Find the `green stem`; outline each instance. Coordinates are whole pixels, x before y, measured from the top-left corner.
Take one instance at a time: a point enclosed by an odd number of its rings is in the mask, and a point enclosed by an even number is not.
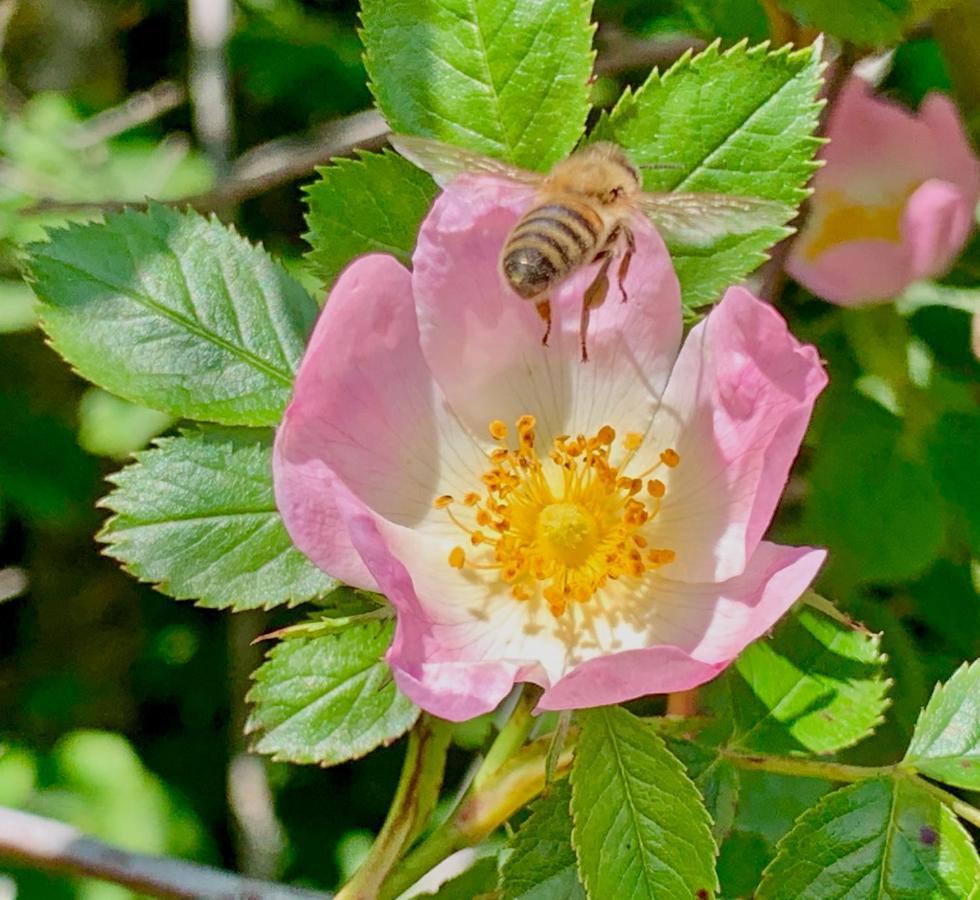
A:
[[[475,776],[471,790],[478,790],[508,760],[522,747],[534,724],[533,710],[542,691],[535,686],[526,684],[523,688],[513,711],[493,742]]]
[[[531,742],[484,779],[481,789],[471,788],[454,816],[437,829],[404,859],[378,893],[378,900],[393,900],[410,887],[437,864],[459,849],[477,844],[543,791],[546,785],[546,762],[551,740],[550,735]],[[555,777],[563,777],[570,770],[577,734],[573,729],[557,762]]]
[[[745,754],[730,750],[723,750],[722,754],[727,760],[740,768],[808,778],[816,778],[848,783],[882,775],[896,775],[896,766],[883,766],[877,767],[853,765],[813,759],[777,756],[762,754]]]
[[[423,713],[411,731],[398,787],[386,820],[367,857],[353,877],[336,895],[336,900],[372,900],[377,897],[381,884],[395,866],[404,851],[419,834],[435,808],[442,781],[451,733],[451,724]]]

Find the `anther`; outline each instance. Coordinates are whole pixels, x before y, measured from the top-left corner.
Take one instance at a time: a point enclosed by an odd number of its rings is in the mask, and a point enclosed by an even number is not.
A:
[[[628,451],[635,451],[641,446],[643,439],[643,435],[636,432],[628,432],[624,439],[624,445]]]
[[[508,433],[508,429],[505,423],[500,420],[493,420],[489,425],[489,433],[494,440],[503,440],[507,438]]]
[[[465,563],[465,550],[460,546],[455,546],[450,552],[448,560],[450,566],[457,569],[462,569]]]
[[[653,479],[647,482],[647,492],[653,497],[659,499],[665,495],[666,489],[665,484],[658,479]]]
[[[669,448],[660,453],[660,458],[663,463],[670,468],[674,468],[679,464],[680,460],[679,454],[673,448]]]
[[[454,502],[454,498],[450,495],[442,495],[436,498],[433,504],[436,509],[444,509]]]
[[[523,433],[532,431],[535,428],[536,420],[534,416],[529,414],[525,414],[518,419],[516,424],[519,433]]]
[[[480,495],[474,492],[470,492],[465,495],[463,499],[464,505],[468,507],[472,507],[478,504],[480,499]]]

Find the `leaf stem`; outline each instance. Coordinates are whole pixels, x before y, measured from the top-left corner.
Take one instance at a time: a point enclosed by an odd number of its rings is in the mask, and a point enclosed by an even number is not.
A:
[[[451,734],[451,723],[423,713],[411,731],[399,783],[385,822],[364,862],[352,878],[336,896],[337,900],[372,900],[377,897],[381,884],[397,863],[404,851],[419,834],[435,807],[442,782],[447,752]]]
[[[727,760],[740,768],[808,778],[816,778],[849,783],[882,775],[895,775],[897,770],[897,766],[882,766],[876,767],[845,764],[836,762],[805,758],[776,756],[764,754],[744,754],[733,750],[723,749],[722,754]]]

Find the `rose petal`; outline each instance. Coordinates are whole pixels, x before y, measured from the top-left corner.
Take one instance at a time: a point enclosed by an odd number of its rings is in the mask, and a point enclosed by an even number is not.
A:
[[[548,348],[541,345],[544,326],[532,305],[504,287],[498,268],[500,252],[512,227],[534,200],[530,189],[516,190],[510,183],[483,176],[459,178],[439,197],[421,229],[413,263],[413,278],[423,350],[436,378],[455,410],[478,438],[485,435],[488,422],[496,418],[511,423],[526,412],[536,416],[544,443],[560,432],[589,433],[608,423],[621,430],[643,430],[664,385],[679,341],[681,325],[680,289],[663,242],[644,218],[634,223],[638,249],[625,282],[629,302],[620,303],[613,264],[609,299],[593,314],[589,334],[590,363],[581,364],[578,338],[581,298],[596,269],[577,273],[553,297],[553,328]]]
[[[445,515],[436,516],[431,503],[439,494],[473,489],[486,458],[457,422],[435,386],[420,351],[409,272],[391,257],[375,255],[359,259],[341,275],[317,324],[297,376],[293,397],[276,437],[274,464],[277,503],[296,546],[328,572],[361,587],[374,583],[355,554],[335,509],[336,479],[340,479],[366,504],[391,520],[416,527],[448,528]]]
[[[923,183],[909,199],[902,217],[903,244],[911,260],[911,271],[914,278],[933,277],[944,273],[958,254],[974,224],[975,199],[969,202],[959,189],[948,182],[932,179]]]
[[[616,704],[648,694],[680,691],[692,688],[718,675],[746,646],[766,632],[806,590],[823,561],[825,553],[807,548],[795,548],[762,543],[743,575],[721,584],[658,586],[656,603],[661,606],[669,604],[676,613],[675,629],[682,644],[664,644],[601,656],[579,665],[543,694],[538,709],[551,710]]]
[[[661,405],[630,473],[655,465],[658,453],[669,447],[679,452],[680,464],[673,470],[660,465],[655,475],[668,486],[660,510],[648,529],[651,546],[673,549],[678,556],[665,572],[675,579],[691,581],[722,581],[741,573],[769,524],[801,442],[817,395],[828,382],[815,347],[798,343],[777,311],[739,287],[729,289],[707,318],[691,331],[679,356]]]
[[[906,246],[900,243],[877,240],[845,241],[830,247],[813,260],[807,259],[805,253],[797,251],[791,253],[786,265],[787,273],[817,296],[843,306],[860,306],[889,299],[901,293],[914,278],[912,274],[912,258]]]

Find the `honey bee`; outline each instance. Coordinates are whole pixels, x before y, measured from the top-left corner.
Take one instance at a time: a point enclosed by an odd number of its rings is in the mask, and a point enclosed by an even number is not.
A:
[[[601,264],[583,296],[580,324],[581,360],[589,360],[586,341],[590,312],[604,302],[609,290],[609,268],[617,258],[616,280],[622,302],[627,300],[624,284],[636,247],[631,221],[637,211],[647,215],[667,243],[702,247],[725,235],[747,233],[793,216],[791,207],[768,200],[722,194],[643,192],[640,170],[618,144],[598,141],[579,148],[545,174],[527,171],[459,147],[413,136],[392,135],[389,142],[408,160],[431,174],[442,188],[462,173],[487,174],[509,179],[536,188],[535,201],[511,231],[502,248],[499,265],[502,278],[517,295],[534,303],[546,326],[542,343],[547,345],[551,327],[551,293],[572,274],[596,262]]]

